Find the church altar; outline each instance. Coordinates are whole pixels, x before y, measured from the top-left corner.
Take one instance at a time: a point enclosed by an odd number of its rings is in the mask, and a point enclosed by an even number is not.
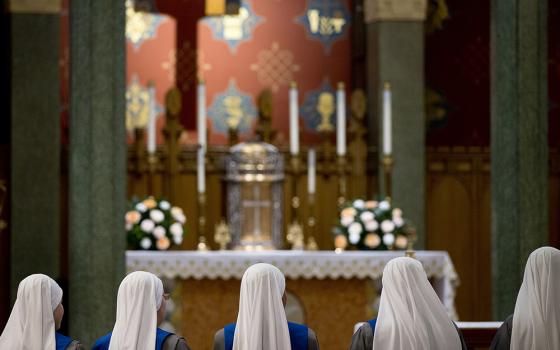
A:
[[[304,322],[317,332],[322,349],[341,349],[349,346],[354,324],[375,316],[381,284],[382,271],[389,260],[403,255],[403,251],[346,251],[339,253],[332,251],[276,251],[255,252],[231,251],[212,251],[208,252],[188,251],[128,251],[126,257],[128,272],[140,270],[152,272],[165,280],[166,288],[172,288],[172,300],[170,322],[177,332],[185,336],[193,348],[211,348],[214,333],[226,324],[235,321],[237,314],[240,280],[246,268],[253,264],[261,262],[273,264],[283,271],[287,280],[286,286],[288,299],[286,309],[289,320]],[[452,318],[457,319],[454,302],[455,290],[460,281],[448,253],[443,251],[417,251],[416,258],[421,261],[436,292]]]

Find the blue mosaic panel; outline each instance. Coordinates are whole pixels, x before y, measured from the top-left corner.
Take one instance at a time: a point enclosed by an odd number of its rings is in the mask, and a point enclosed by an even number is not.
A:
[[[227,134],[230,125],[237,128],[239,133],[245,133],[250,131],[252,125],[257,116],[257,109],[251,96],[240,91],[237,87],[234,79],[230,80],[228,88],[223,92],[215,95],[214,99],[208,111],[208,116],[212,124],[212,131],[218,133]]]
[[[350,13],[342,0],[307,0],[307,4],[305,12],[301,17],[296,18],[296,22],[304,26],[308,37],[312,40],[320,41],[326,53],[329,53],[333,44],[347,33],[351,22],[351,17]]]
[[[303,105],[301,106],[299,111],[301,118],[303,118],[305,126],[308,130],[317,132],[320,126],[327,120],[334,129],[336,121],[336,92],[327,79],[325,80],[321,86],[317,89],[306,92]],[[327,118],[321,116],[326,114]]]
[[[264,21],[261,17],[257,16],[252,9],[249,1],[243,1],[239,9],[239,15],[234,15],[214,16],[205,18],[202,23],[208,26],[212,32],[215,39],[226,42],[231,51],[235,53],[237,48],[240,43],[248,41],[252,38],[252,34],[257,25]]]

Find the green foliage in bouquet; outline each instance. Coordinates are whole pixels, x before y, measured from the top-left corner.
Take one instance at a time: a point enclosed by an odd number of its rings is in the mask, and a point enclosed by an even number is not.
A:
[[[125,216],[125,226],[127,234],[127,241],[130,249],[139,250],[166,250],[173,246],[177,246],[181,245],[185,231],[184,225],[186,222],[186,217],[181,208],[172,206],[167,200],[157,200],[151,196],[142,200],[132,199],[130,209]]]
[[[389,201],[386,200],[378,201],[357,199],[341,207],[338,225],[333,228],[335,247],[339,249],[345,249],[349,246],[362,250],[381,250],[406,249],[410,238],[409,233],[412,227],[403,217],[401,209],[393,207]]]

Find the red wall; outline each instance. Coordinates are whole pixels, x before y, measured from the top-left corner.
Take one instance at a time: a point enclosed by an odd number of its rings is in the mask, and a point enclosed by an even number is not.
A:
[[[444,22],[443,28],[427,36],[426,43],[426,82],[429,87],[439,92],[444,98],[444,104],[448,112],[444,120],[433,123],[427,134],[426,143],[430,146],[490,146],[490,2],[483,0],[462,1],[458,0],[447,0],[450,18]],[[548,81],[549,85],[549,144],[553,147],[560,147],[560,2],[550,0],[548,25],[549,65]]]
[[[135,47],[131,41],[127,39],[127,80],[130,85],[135,77],[144,88],[150,80],[155,82],[158,111],[163,112],[165,92],[176,82],[184,95],[184,112],[181,119],[188,132],[184,142],[196,142],[195,95],[196,76],[202,77],[207,83],[207,108],[209,117],[210,143],[225,144],[227,139],[223,121],[220,125],[220,95],[239,94],[244,97],[242,106],[248,127],[240,133],[241,138],[252,138],[256,111],[256,96],[266,88],[271,88],[273,95],[273,127],[278,131],[280,143],[286,143],[288,131],[288,90],[290,81],[295,80],[300,87],[299,102],[302,107],[308,94],[322,87],[334,89],[338,81],[350,82],[350,11],[349,0],[296,0],[242,1],[243,6],[242,15],[249,13],[248,21],[253,23],[236,45],[230,45],[222,36],[218,26],[225,24],[217,17],[203,18],[203,0],[183,2],[171,0],[157,0],[150,10],[158,16],[166,15],[158,24],[152,36]],[[301,19],[309,9],[317,8],[318,3],[322,15],[338,13],[346,16],[347,24],[342,27],[342,33],[325,37],[336,38],[328,45],[310,35]],[[302,115],[301,125],[314,124],[313,115]],[[308,125],[304,130],[304,138],[312,139],[314,132]],[[174,52],[178,52],[175,70],[169,62]],[[159,127],[163,127],[163,118],[158,118]],[[165,68],[171,66],[174,74]]]

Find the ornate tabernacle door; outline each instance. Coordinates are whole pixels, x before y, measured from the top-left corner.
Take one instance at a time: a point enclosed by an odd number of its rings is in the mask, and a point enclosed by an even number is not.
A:
[[[249,142],[238,144],[231,148],[226,164],[228,187],[228,219],[231,230],[232,238],[231,246],[235,249],[247,250],[276,249],[281,248],[283,243],[282,230],[282,200],[284,172],[283,160],[277,148],[272,145],[261,142]]]

